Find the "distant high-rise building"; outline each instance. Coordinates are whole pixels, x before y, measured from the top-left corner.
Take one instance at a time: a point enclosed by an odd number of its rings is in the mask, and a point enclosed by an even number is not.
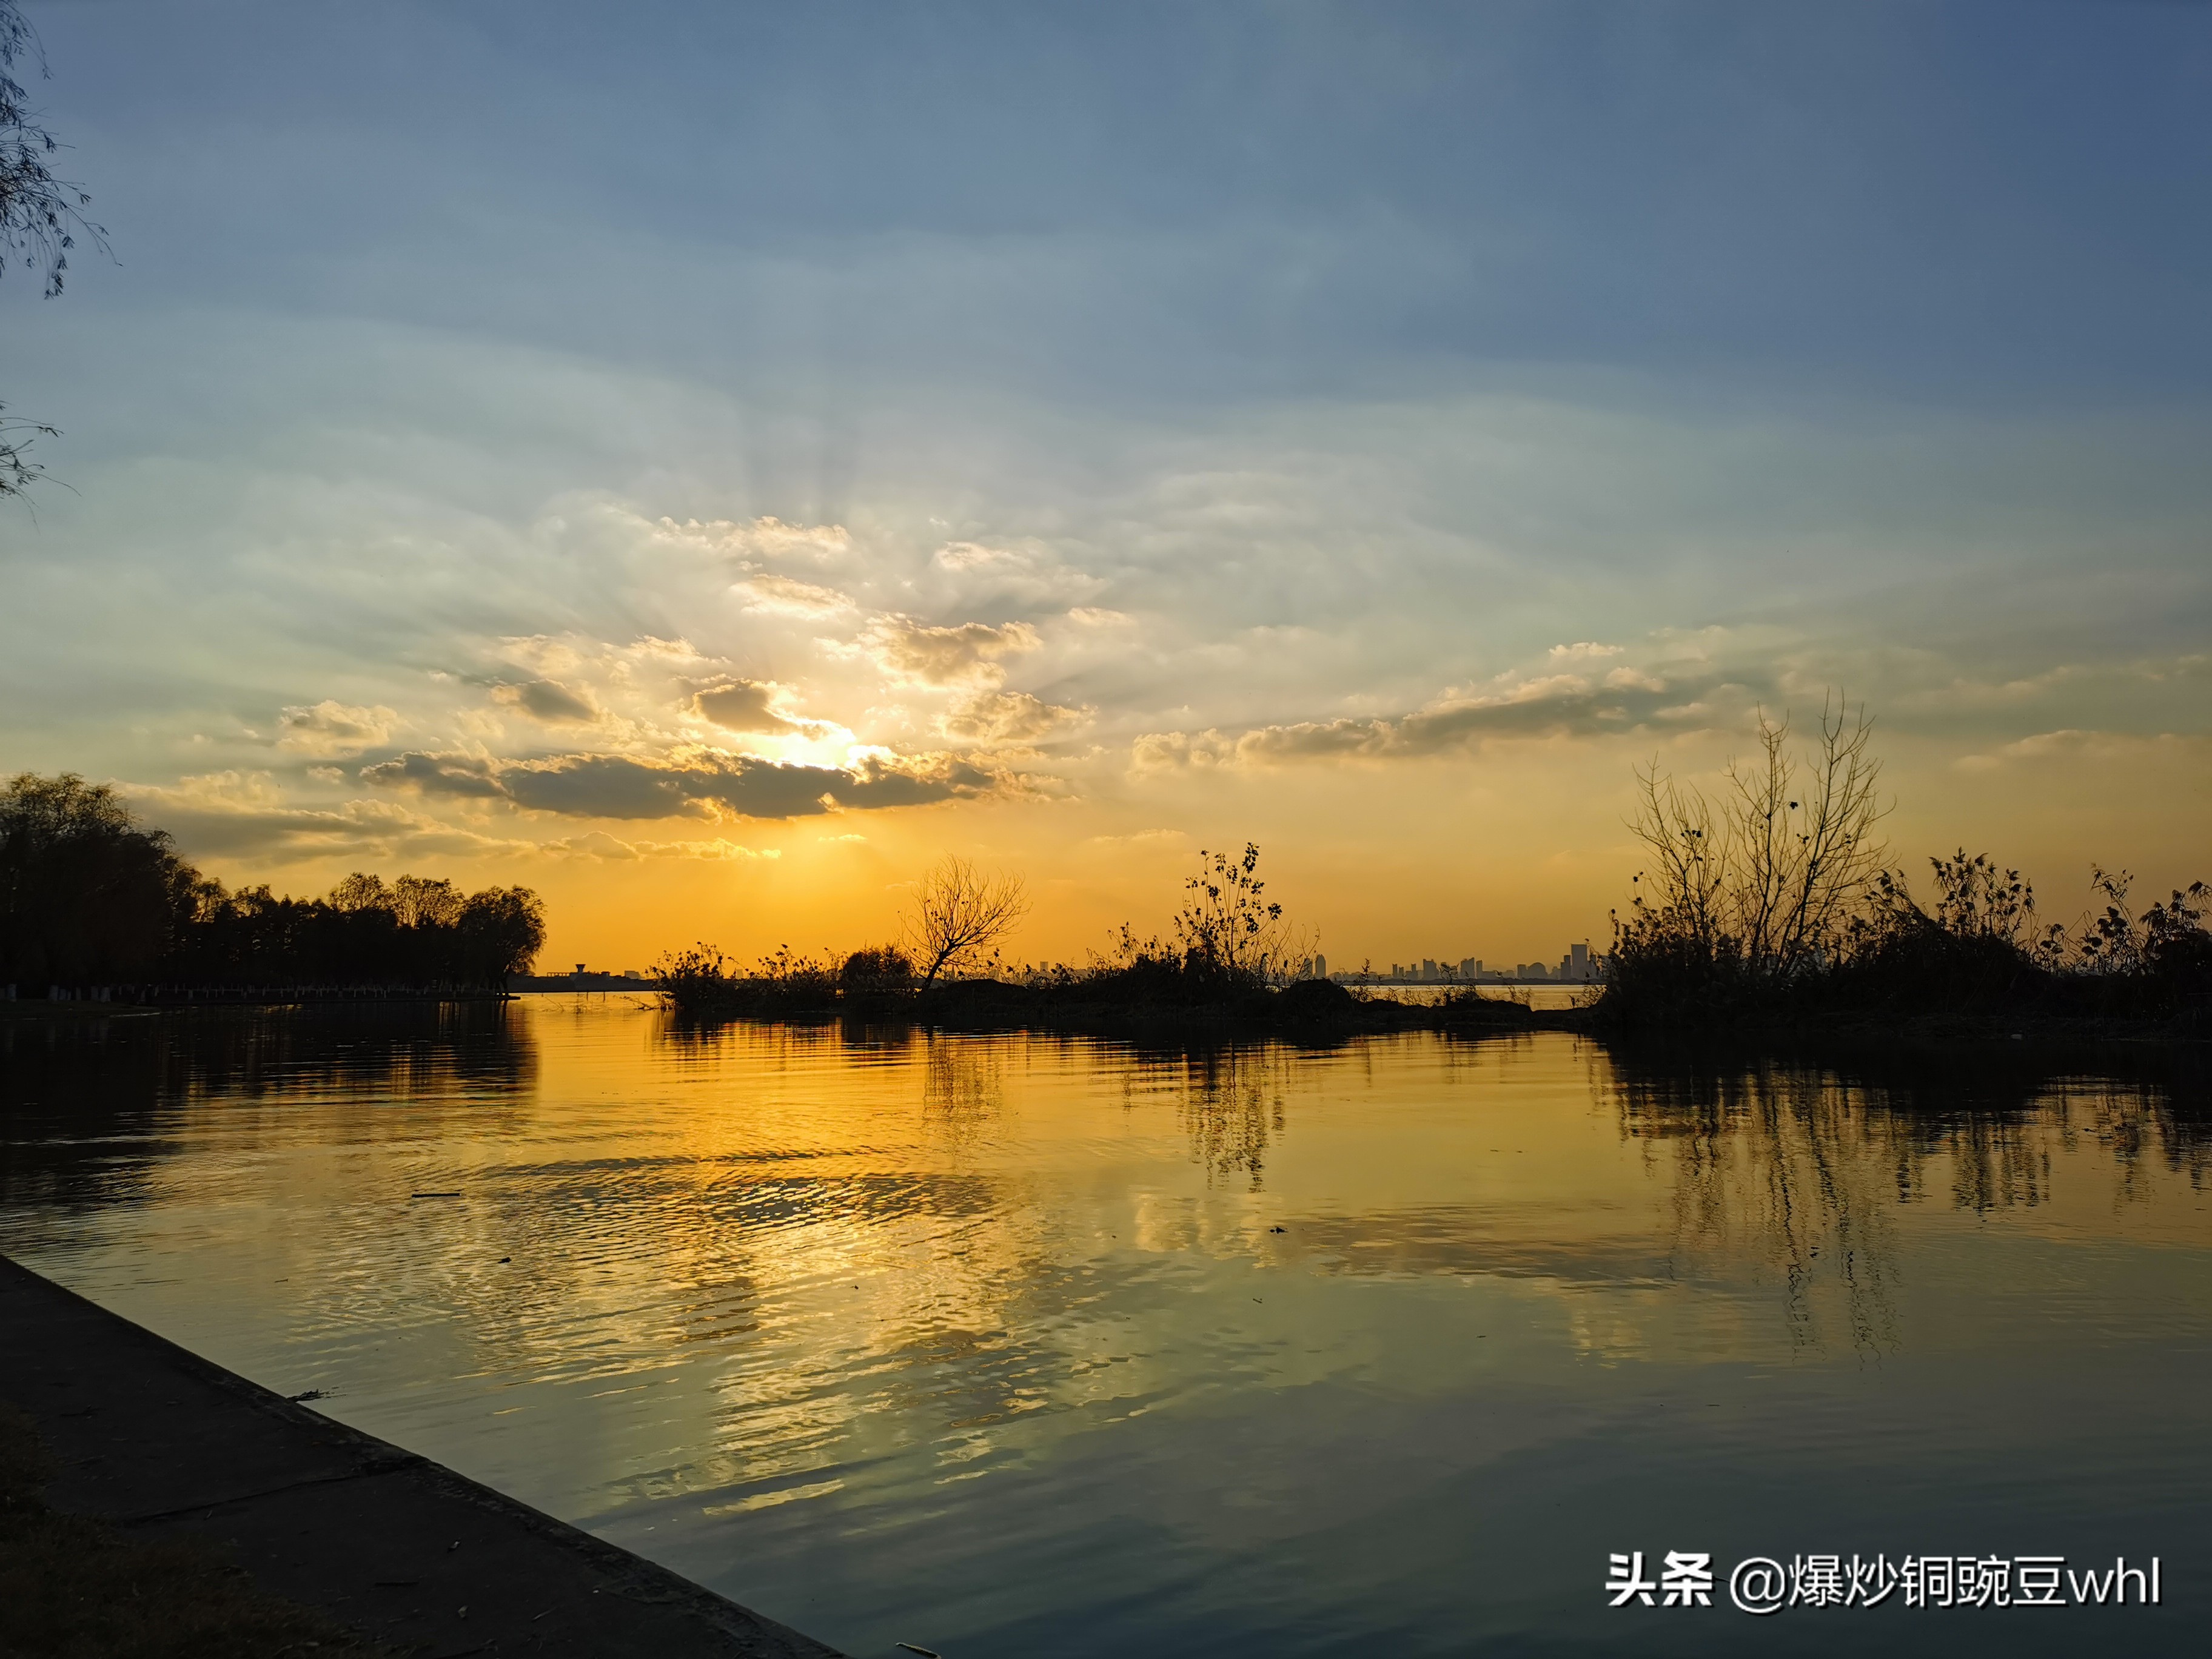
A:
[[[1422,963],[1421,978],[1425,981],[1433,982],[1439,977],[1437,962],[1433,959],[1424,959]]]
[[[1310,977],[1327,979],[1328,973],[1326,955],[1316,952],[1313,958]]]

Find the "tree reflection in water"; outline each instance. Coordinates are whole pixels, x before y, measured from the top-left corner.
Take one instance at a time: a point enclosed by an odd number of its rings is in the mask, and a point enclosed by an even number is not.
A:
[[[539,1056],[526,1021],[510,1005],[477,1000],[445,1004],[370,1003],[317,1006],[309,1013],[289,1007],[212,1008],[66,1021],[0,1022],[0,1205],[72,1207],[131,1203],[156,1164],[179,1150],[172,1133],[175,1115],[210,1102],[277,1109],[290,1103],[349,1096],[385,1098],[418,1107],[513,1108],[537,1087]]]
[[[972,1145],[1003,1109],[1005,1057],[1001,1044],[932,1031],[925,1039],[922,1102],[924,1120],[938,1127],[955,1146]]]
[[[2046,1054],[1881,1052],[1826,1064],[1593,1044],[1594,1087],[1617,1101],[1624,1136],[1663,1146],[1673,1154],[1672,1245],[1677,1272],[1686,1278],[1721,1277],[1730,1262],[1763,1258],[1781,1272],[1792,1343],[1808,1348],[1823,1343],[1824,1309],[1834,1305],[1856,1348],[1873,1354],[1893,1349],[1897,1340],[1896,1206],[1937,1202],[1974,1213],[2044,1205],[2051,1196],[2052,1153],[2075,1151],[2086,1137],[2112,1154],[2122,1201],[2137,1196],[2143,1164],[2154,1159],[2200,1188],[2212,1162],[2212,1121],[2188,1056],[2157,1055],[2155,1076],[2113,1075],[2113,1056],[2099,1054],[2096,1075]]]
[[[1195,1161],[1206,1170],[1208,1184],[1243,1178],[1252,1193],[1261,1190],[1270,1135],[1281,1133],[1285,1126],[1284,1089],[1296,1052],[1276,1045],[1197,1050],[1150,1062],[1153,1079],[1179,1093],[1177,1109]]]

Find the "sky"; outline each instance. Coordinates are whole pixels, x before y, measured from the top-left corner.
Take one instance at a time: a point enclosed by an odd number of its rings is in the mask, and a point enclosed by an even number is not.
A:
[[[1416,957],[1554,960],[1626,898],[1636,766],[1710,783],[1765,708],[1806,727],[1838,690],[1874,715],[1898,862],[1965,846],[2027,871],[2054,916],[2081,908],[2092,861],[2132,869],[2148,890],[2212,874],[2212,6],[2157,0],[2041,3],[1322,5],[208,3],[25,0],[51,71],[34,95],[107,234],[53,301],[20,268],[0,278],[0,402],[57,428],[33,499],[0,508],[0,766],[111,781],[211,873],[304,895],[356,868],[534,886],[549,902],[549,962],[641,968],[669,947],[843,949],[893,936],[907,884],[946,852],[1024,877],[1036,903],[1012,954],[1078,959],[1119,923],[1164,930],[1200,850],[1259,843],[1270,888],[1340,968]]]

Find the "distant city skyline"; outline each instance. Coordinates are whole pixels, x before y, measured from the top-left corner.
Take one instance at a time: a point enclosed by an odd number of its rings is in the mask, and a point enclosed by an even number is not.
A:
[[[1431,957],[1389,963],[1388,968],[1365,967],[1322,975],[1344,983],[1379,982],[1431,983],[1512,982],[1518,981],[1589,983],[1598,977],[1601,956],[1585,940],[1570,944],[1557,963],[1537,961],[1493,963],[1472,955],[1451,961]]]

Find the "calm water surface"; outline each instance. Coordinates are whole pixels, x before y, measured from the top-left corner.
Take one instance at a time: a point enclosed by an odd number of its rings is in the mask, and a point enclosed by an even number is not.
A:
[[[2205,1627],[2212,1491],[2212,1134],[2166,1082],[2040,1072],[2026,1055],[1870,1083],[1787,1066],[1691,1070],[1561,1035],[1475,1044],[1419,1035],[1190,1056],[1085,1041],[742,1026],[690,1036],[629,1000],[543,998],[499,1009],[144,1018],[71,1028],[0,1026],[0,1248],[123,1314],[283,1392],[328,1391],[321,1407],[577,1522],[860,1656],[910,1641],[957,1659],[1017,1656],[1550,1653],[2197,1651]],[[1630,1550],[1778,1557],[1810,1553],[2161,1558],[2164,1607],[2118,1611],[1864,1609],[1607,1608],[1607,1555]]]

